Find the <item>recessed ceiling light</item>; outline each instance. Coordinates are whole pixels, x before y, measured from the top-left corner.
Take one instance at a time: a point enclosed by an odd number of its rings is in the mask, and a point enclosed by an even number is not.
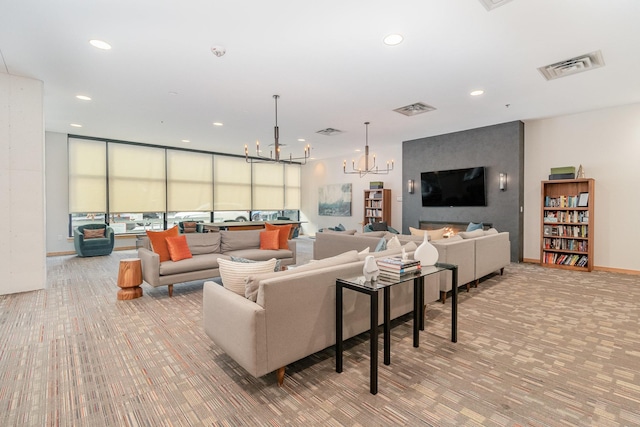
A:
[[[81,128],[82,126],[81,124],[71,123],[70,126],[78,128]]]
[[[475,90],[469,93],[471,94],[469,95],[474,96],[478,96],[484,94],[484,90]]]
[[[403,40],[403,36],[399,34],[391,34],[384,37],[383,42],[387,45],[392,46],[400,44]]]
[[[300,138],[296,140],[299,142],[303,142],[307,141],[303,138]]]
[[[88,96],[84,95],[77,95],[76,98],[82,100],[86,101],[90,101],[92,99]]]
[[[187,139],[182,139],[181,142],[185,143],[189,143],[191,141]]]
[[[105,50],[109,50],[111,49],[111,45],[101,40],[94,39],[89,41],[89,43],[93,46],[99,49]]]
[[[216,126],[223,126],[223,123],[219,122],[213,122],[213,125]]]

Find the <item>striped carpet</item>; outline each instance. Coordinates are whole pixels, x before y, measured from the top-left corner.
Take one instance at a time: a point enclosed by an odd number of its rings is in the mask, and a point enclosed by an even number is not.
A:
[[[364,334],[346,342],[343,373],[337,375],[332,347],[288,366],[284,388],[277,387],[275,373],[257,379],[248,375],[204,334],[202,326],[202,282],[176,285],[173,298],[168,298],[167,289],[144,286],[144,297],[129,301],[116,301],[118,260],[135,256],[135,251],[121,251],[105,257],[85,258],[66,256],[47,258],[47,290],[0,297],[0,426],[392,426],[640,426],[640,285],[638,277],[604,272],[582,273],[545,269],[529,264],[511,264],[502,276],[494,275],[460,296],[458,344],[450,343],[450,303],[428,305],[426,330],[422,332],[420,349],[413,349],[410,316],[396,321],[392,334],[392,365],[380,365],[379,392],[375,397],[369,393],[368,334]],[[301,250],[309,252],[308,241],[301,240]]]

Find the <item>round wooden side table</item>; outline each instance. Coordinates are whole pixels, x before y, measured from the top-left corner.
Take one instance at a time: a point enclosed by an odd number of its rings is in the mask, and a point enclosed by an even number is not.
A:
[[[130,300],[143,296],[143,290],[139,285],[143,283],[141,264],[141,259],[137,258],[130,258],[120,260],[117,285],[121,288],[117,294],[117,300]]]

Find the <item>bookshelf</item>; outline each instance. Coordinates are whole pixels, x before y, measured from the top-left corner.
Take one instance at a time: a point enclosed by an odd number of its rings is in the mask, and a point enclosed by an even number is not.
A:
[[[385,221],[389,226],[391,224],[391,189],[371,189],[369,190],[364,190],[364,225],[375,222]]]
[[[593,271],[593,242],[595,181],[591,179],[567,179],[557,180],[541,181],[541,253],[540,260],[543,267],[567,269],[581,271]]]

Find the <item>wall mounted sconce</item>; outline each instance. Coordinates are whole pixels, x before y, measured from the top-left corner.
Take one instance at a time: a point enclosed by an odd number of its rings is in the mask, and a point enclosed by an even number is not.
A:
[[[500,173],[499,176],[499,187],[500,191],[506,191],[507,183],[507,174],[505,173]]]
[[[407,189],[409,194],[413,194],[415,190],[415,183],[413,179],[409,179],[407,182]]]

